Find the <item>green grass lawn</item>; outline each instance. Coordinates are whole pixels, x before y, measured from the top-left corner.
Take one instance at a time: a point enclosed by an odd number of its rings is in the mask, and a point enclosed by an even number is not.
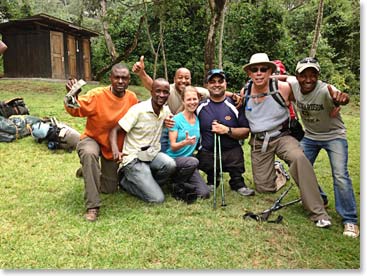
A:
[[[299,203],[280,210],[274,216],[280,214],[285,217],[281,224],[259,223],[252,220],[243,220],[242,216],[247,211],[260,212],[271,206],[279,194],[257,194],[253,197],[245,198],[230,190],[229,185],[225,185],[227,207],[220,208],[220,192],[216,211],[212,206],[212,198],[189,205],[175,200],[167,193],[166,201],[159,205],[148,204],[123,192],[109,195],[102,195],[103,205],[99,219],[94,224],[84,220],[83,180],[75,177],[79,162],[76,152],[68,153],[60,150],[56,152],[48,150],[46,144],[37,144],[31,136],[9,143],[0,143],[0,269],[222,269],[360,269],[360,239],[343,237],[341,219],[335,211],[331,172],[326,153],[321,153],[315,165],[316,175],[330,199],[328,211],[334,221],[331,229],[319,229],[308,219],[308,215]],[[29,108],[31,115],[40,117],[53,116],[82,132],[86,120],[72,117],[65,112],[63,107],[64,83],[12,80],[0,80],[0,101],[21,95]],[[349,166],[358,206],[360,202],[360,128],[359,103],[352,101],[349,106],[343,108],[343,118],[348,130],[349,154]],[[253,188],[248,141],[244,144],[246,164],[245,180]],[[131,86],[130,89],[136,92],[139,98],[146,99],[149,94],[140,87]],[[294,187],[283,201],[298,198],[298,190]],[[86,85],[85,92],[96,85]],[[226,183],[229,177],[225,174]]]

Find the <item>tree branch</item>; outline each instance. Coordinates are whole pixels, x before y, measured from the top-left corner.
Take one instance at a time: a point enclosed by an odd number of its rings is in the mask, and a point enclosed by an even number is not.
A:
[[[133,50],[136,48],[143,23],[145,19],[143,15],[140,19],[139,25],[134,37],[133,43],[131,45],[128,49],[126,49],[122,55],[118,55],[116,59],[112,61],[112,63],[104,67],[98,72],[94,78],[96,80],[100,80],[103,75],[112,68],[112,66],[122,61],[127,59]]]

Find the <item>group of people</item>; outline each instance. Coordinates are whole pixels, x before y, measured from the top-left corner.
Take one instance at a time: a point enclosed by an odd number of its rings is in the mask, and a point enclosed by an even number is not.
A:
[[[300,113],[305,130],[305,137],[300,142],[292,136],[286,122],[290,120],[289,107],[280,105],[274,98],[269,88],[273,75],[277,70],[277,65],[264,53],[256,53],[243,68],[253,83],[243,99],[227,90],[227,77],[222,69],[213,69],[208,72],[205,88],[191,86],[191,72],[186,68],[179,68],[176,72],[173,85],[163,78],[152,79],[145,71],[144,56],[134,65],[132,71],[140,77],[144,86],[150,90],[151,97],[145,101],[139,102],[134,92],[127,89],[130,81],[130,71],[124,64],[113,65],[110,76],[111,85],[90,90],[84,95],[76,96],[80,108],[70,108],[65,103],[65,108],[72,116],[87,117],[86,128],[77,147],[85,185],[86,212],[85,217],[88,221],[96,221],[101,205],[99,193],[111,193],[121,189],[147,202],[162,203],[165,197],[162,187],[168,183],[172,191],[179,189],[186,190],[203,199],[209,198],[211,190],[219,184],[219,170],[214,171],[214,136],[220,136],[223,171],[230,174],[229,184],[232,190],[243,196],[254,196],[256,191],[260,193],[277,191],[277,175],[274,167],[275,155],[286,162],[290,173],[300,190],[302,203],[317,227],[325,228],[331,226],[331,217],[327,214],[313,167],[313,163],[322,147],[328,152],[333,174],[336,209],[343,219],[344,235],[358,237],[359,233],[356,204],[347,166],[348,152],[344,126],[339,113],[333,113],[334,108],[349,103],[348,95],[319,80],[320,66],[316,59],[306,58],[298,62],[295,77],[289,76],[285,81],[277,80],[277,92],[287,105],[291,102],[295,102]],[[243,176],[245,165],[242,141],[249,137],[253,178],[255,191],[246,185]],[[69,80],[65,88],[69,91],[76,80]],[[207,182],[202,177],[199,170],[205,172]]]

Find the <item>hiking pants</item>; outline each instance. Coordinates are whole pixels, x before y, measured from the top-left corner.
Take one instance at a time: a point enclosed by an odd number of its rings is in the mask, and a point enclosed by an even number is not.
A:
[[[228,172],[230,176],[229,184],[232,190],[236,191],[241,188],[246,186],[244,182],[243,174],[245,171],[244,161],[244,157],[242,147],[236,147],[226,151],[222,151],[222,168],[223,172]],[[199,162],[199,166],[198,168],[207,174],[207,181],[208,185],[214,185],[214,153],[209,151],[204,150],[200,150],[197,155]],[[217,156],[217,181],[216,185],[218,186],[220,182],[220,178],[219,153]]]
[[[89,137],[87,137],[78,142],[76,150],[79,156],[82,167],[83,175],[85,186],[85,192],[84,197],[87,209],[92,208],[101,207],[101,202],[99,193],[113,193],[117,191],[118,183],[117,170],[119,165],[113,160],[106,160],[101,154],[100,146],[95,140]]]
[[[286,135],[270,141],[267,148],[267,152],[261,153],[262,141],[251,137],[249,144],[251,145],[251,157],[253,177],[256,190],[259,192],[276,192],[276,187],[275,183],[276,175],[274,165],[275,155],[286,162],[288,164],[290,173],[300,190],[301,198],[303,205],[311,214],[310,218],[313,222],[322,219],[330,219],[323,205],[323,202],[319,191],[316,177],[312,165],[305,155],[298,141],[293,137],[289,135]]]
[[[198,197],[205,198],[210,198],[210,192],[209,188],[201,176],[198,170],[199,160],[194,157],[175,157],[176,167],[176,173],[172,177],[173,183],[182,184],[187,183],[191,186],[195,187],[195,193]]]

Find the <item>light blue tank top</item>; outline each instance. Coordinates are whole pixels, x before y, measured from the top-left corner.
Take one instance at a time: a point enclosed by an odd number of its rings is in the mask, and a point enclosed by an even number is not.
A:
[[[259,103],[254,102],[257,99],[249,97],[247,101],[246,109],[246,116],[249,122],[251,132],[255,134],[260,132],[264,132],[273,130],[278,127],[289,118],[288,110],[275,101],[271,95],[265,96],[265,100]]]

